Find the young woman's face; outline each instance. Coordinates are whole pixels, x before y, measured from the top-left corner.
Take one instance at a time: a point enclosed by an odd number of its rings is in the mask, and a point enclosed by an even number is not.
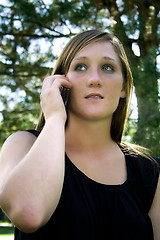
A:
[[[114,48],[110,42],[102,41],[90,44],[77,53],[71,63],[69,70],[67,74],[68,79],[72,84],[69,106],[69,113],[81,118],[90,120],[94,120],[111,119],[113,114],[117,108],[120,98],[124,98],[126,94],[124,89],[123,84],[122,68],[120,60],[115,51]]]

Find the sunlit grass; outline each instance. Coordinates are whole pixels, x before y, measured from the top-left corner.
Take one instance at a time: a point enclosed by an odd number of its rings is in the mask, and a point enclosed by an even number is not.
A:
[[[14,236],[13,231],[14,233],[14,228],[12,224],[7,222],[0,222],[0,240],[14,240]]]
[[[14,240],[14,235],[12,234],[8,234],[10,235],[6,234],[0,234],[0,240]]]

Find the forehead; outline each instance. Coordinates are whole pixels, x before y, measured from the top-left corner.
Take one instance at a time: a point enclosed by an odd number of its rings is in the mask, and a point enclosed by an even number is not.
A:
[[[73,59],[73,61],[83,57],[93,58],[91,57],[95,58],[95,55],[97,59],[99,57],[102,58],[106,58],[104,57],[110,58],[114,60],[119,62],[120,60],[118,54],[116,52],[114,47],[111,42],[107,41],[106,41],[100,40],[102,41],[94,42],[89,44],[83,48],[77,53]]]

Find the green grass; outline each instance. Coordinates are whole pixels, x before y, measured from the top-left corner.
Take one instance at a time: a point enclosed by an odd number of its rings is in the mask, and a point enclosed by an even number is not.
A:
[[[14,228],[12,224],[6,223],[0,223],[0,240],[13,240],[14,238]]]
[[[14,231],[14,228],[12,224],[6,223],[0,223],[0,235],[13,235]]]
[[[1,234],[3,235],[0,234],[0,240],[14,240],[14,235],[13,234],[9,235],[3,234],[5,235]]]

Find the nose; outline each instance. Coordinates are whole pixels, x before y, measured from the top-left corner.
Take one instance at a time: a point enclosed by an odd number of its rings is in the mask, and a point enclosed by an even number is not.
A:
[[[88,85],[91,86],[100,87],[102,83],[101,84],[101,79],[100,75],[98,71],[98,69],[92,69],[89,73],[88,81]]]

